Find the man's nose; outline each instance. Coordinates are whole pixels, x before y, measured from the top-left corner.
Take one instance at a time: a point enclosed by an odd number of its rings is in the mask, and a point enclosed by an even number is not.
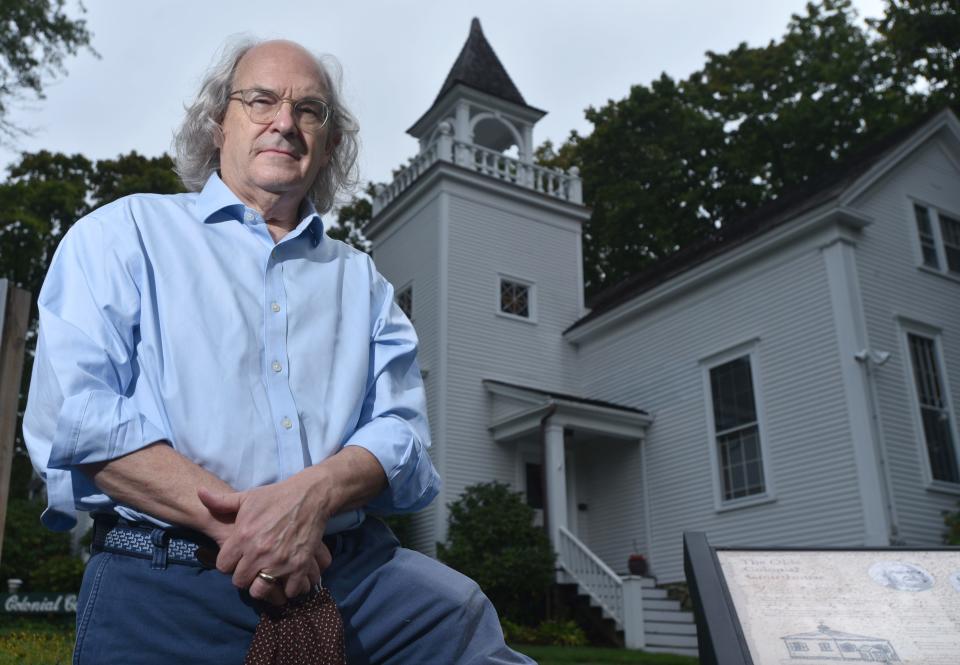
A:
[[[281,100],[280,106],[272,124],[280,131],[285,133],[296,130],[297,125],[292,101],[286,100]]]

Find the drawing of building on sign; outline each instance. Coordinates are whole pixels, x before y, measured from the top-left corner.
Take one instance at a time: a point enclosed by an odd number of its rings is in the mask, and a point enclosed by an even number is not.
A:
[[[790,657],[794,659],[895,663],[902,662],[890,642],[882,638],[859,635],[833,630],[821,623],[816,631],[788,635],[781,638]]]

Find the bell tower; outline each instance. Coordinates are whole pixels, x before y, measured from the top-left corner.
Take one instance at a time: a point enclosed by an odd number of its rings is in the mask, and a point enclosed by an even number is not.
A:
[[[528,105],[484,36],[479,20],[475,17],[471,23],[469,36],[431,107],[408,129],[408,133],[419,140],[421,154],[437,139],[441,123],[447,122],[452,129],[454,141],[460,145],[458,164],[469,160],[465,146],[474,145],[499,153],[508,153],[513,149],[516,157],[522,164],[531,164],[533,157],[533,126],[546,112]]]
[[[446,538],[447,508],[468,485],[496,480],[527,491],[526,467],[539,459],[539,443],[532,434],[522,441],[495,440],[490,428],[494,402],[489,382],[532,385],[567,393],[576,392],[575,351],[561,336],[583,313],[581,253],[581,225],[590,213],[583,207],[580,173],[541,166],[534,161],[534,126],[546,113],[527,102],[486,39],[478,19],[473,19],[467,39],[432,104],[407,132],[418,140],[418,152],[390,183],[379,187],[373,201],[373,217],[363,231],[371,242],[378,269],[394,286],[398,305],[407,312],[420,338],[420,364],[426,388],[433,443],[430,454],[445,484],[441,494],[427,511],[414,518],[413,543],[431,554],[435,543]]]

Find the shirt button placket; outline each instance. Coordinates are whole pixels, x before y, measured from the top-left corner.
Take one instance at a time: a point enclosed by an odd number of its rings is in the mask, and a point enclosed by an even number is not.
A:
[[[300,471],[302,467],[300,432],[296,425],[297,411],[289,383],[289,375],[284,370],[283,359],[287,358],[287,347],[288,309],[282,275],[283,265],[279,256],[281,246],[275,246],[268,261],[265,290],[266,335],[264,353],[269,360],[265,382],[272,410],[276,414],[278,466],[281,478],[286,478]]]

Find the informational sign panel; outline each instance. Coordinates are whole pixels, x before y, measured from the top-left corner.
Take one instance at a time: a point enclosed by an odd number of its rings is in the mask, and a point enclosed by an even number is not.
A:
[[[888,548],[834,549],[738,548],[709,546],[703,534],[685,533],[685,563],[697,614],[702,665],[809,665],[847,662],[898,663],[918,665],[958,665],[960,661],[960,548],[918,549]]]

